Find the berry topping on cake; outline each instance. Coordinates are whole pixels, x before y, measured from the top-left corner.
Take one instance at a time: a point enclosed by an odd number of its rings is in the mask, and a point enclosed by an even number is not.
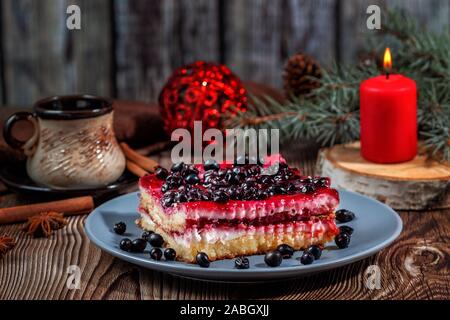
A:
[[[206,265],[206,261],[243,256],[259,253],[276,252],[269,259],[274,266],[279,253],[281,258],[292,256],[294,250],[306,249],[312,245],[320,246],[333,239],[339,232],[335,222],[335,211],[339,203],[339,193],[330,187],[330,180],[325,177],[303,176],[300,170],[289,166],[281,156],[277,155],[262,160],[249,157],[241,157],[230,163],[218,163],[212,159],[198,165],[192,165],[181,162],[173,164],[169,170],[158,167],[155,172],[140,179],[140,208],[141,218],[137,223],[146,231],[154,232],[145,237],[153,247],[167,246],[176,250],[176,259]],[[348,214],[343,220],[350,218]]]
[[[329,187],[329,179],[321,177],[302,177],[298,169],[290,168],[284,163],[276,163],[278,170],[275,174],[266,174],[262,172],[265,167],[261,164],[246,164],[245,162],[219,166],[214,160],[208,160],[203,165],[197,166],[188,165],[182,162],[174,164],[167,175],[162,174],[162,169],[157,170],[156,176],[163,181],[161,188],[162,193],[161,204],[166,207],[171,207],[175,204],[184,202],[207,201],[213,201],[219,203],[224,203],[230,200],[263,200],[275,195],[309,194],[321,189]]]

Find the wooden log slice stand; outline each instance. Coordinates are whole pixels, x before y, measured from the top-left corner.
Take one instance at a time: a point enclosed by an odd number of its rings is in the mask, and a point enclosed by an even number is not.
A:
[[[441,163],[429,159],[425,156],[419,155],[409,162],[394,164],[378,164],[367,161],[360,154],[360,143],[356,142],[351,144],[334,146],[320,151],[316,171],[320,175],[330,177],[334,186],[363,194],[385,203],[395,209],[410,210],[439,209],[450,207],[449,189],[450,185],[450,166],[446,163]]]

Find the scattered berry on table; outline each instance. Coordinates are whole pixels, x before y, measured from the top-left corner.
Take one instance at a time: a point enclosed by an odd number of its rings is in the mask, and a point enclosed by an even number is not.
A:
[[[149,238],[148,242],[154,247],[160,247],[164,244],[164,240],[162,236],[161,235],[156,233],[152,233]]]
[[[280,265],[282,261],[283,258],[280,252],[276,250],[275,251],[267,252],[264,258],[265,263],[269,266],[272,267],[276,267]]]
[[[335,242],[339,249],[347,248],[350,242],[351,237],[348,233],[344,232],[342,232],[335,237]]]
[[[120,249],[126,251],[131,251],[132,246],[132,242],[131,240],[127,238],[124,238],[120,241],[119,245]]]
[[[139,238],[132,240],[132,244],[131,251],[138,253],[140,253],[144,251],[146,247],[147,243],[144,239],[140,238]]]
[[[341,210],[337,210],[335,214],[336,220],[341,223],[349,222],[355,218],[355,214],[352,212],[346,209],[339,209]]]
[[[163,254],[161,249],[159,248],[152,248],[150,252],[150,257],[154,260],[155,260],[159,261],[161,258]]]
[[[116,234],[123,235],[125,233],[126,229],[126,224],[123,222],[119,222],[114,225],[114,231]]]
[[[208,268],[210,265],[210,263],[209,258],[207,254],[203,252],[199,252],[196,257],[196,261],[199,266],[204,268]]]
[[[238,269],[248,269],[249,267],[249,259],[246,257],[239,257],[235,259],[235,267]]]
[[[300,258],[300,260],[301,264],[306,265],[312,264],[314,262],[314,258],[315,259],[313,254],[309,252],[305,251]]]
[[[313,245],[311,246],[304,251],[310,253],[313,255],[315,260],[321,259],[320,258],[322,253],[322,251],[320,247],[316,245]]]
[[[168,248],[164,250],[164,256],[166,260],[171,261],[175,260],[176,256],[176,251],[172,248]]]
[[[286,244],[282,244],[278,246],[277,249],[281,254],[283,258],[283,259],[287,259],[292,257],[294,253],[294,249],[290,246]]]

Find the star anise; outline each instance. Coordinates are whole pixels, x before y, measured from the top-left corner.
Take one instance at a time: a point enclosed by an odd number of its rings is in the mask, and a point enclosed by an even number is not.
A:
[[[27,234],[31,235],[36,238],[39,237],[47,237],[51,236],[54,230],[60,229],[67,225],[67,221],[61,213],[52,211],[48,212],[44,212],[29,218],[28,221],[23,229]]]
[[[14,248],[16,244],[14,238],[7,236],[0,236],[0,259],[10,250]]]

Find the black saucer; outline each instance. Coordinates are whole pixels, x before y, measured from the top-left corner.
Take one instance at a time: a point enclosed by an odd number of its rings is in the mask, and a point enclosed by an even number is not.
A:
[[[10,190],[20,193],[35,194],[43,194],[55,196],[76,196],[93,195],[109,193],[117,193],[126,188],[134,184],[138,179],[134,174],[126,170],[119,179],[112,183],[102,187],[84,188],[77,189],[65,188],[53,188],[40,185],[33,181],[28,175],[26,169],[26,164],[23,160],[22,162],[4,164],[0,169],[0,181],[4,183]]]

